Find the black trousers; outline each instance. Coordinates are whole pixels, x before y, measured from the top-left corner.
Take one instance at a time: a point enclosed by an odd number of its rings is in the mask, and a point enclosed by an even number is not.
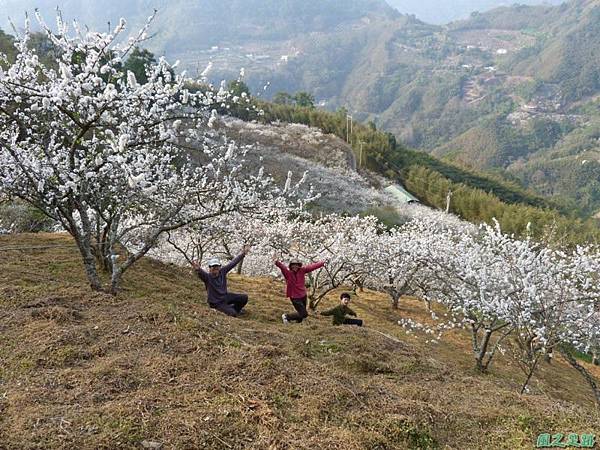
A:
[[[355,325],[361,327],[362,327],[363,323],[363,320],[359,319],[355,319],[345,318],[343,324],[346,325]]]
[[[219,311],[229,316],[234,317],[238,316],[244,307],[248,302],[248,296],[245,294],[228,294],[222,302],[215,304],[210,304],[210,307]]]
[[[296,313],[286,314],[288,321],[294,321],[300,323],[306,318],[308,317],[308,313],[306,308],[307,304],[307,297],[305,296],[298,299],[291,299],[292,304],[296,311]]]

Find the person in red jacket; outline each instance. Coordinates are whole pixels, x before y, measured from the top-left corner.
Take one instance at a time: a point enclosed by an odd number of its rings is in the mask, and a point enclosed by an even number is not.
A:
[[[296,259],[290,261],[288,268],[274,256],[273,260],[275,264],[281,271],[286,281],[286,295],[291,301],[296,313],[282,315],[282,320],[284,324],[288,324],[291,320],[300,323],[308,316],[307,308],[307,293],[305,283],[305,275],[324,266],[325,262],[323,261],[303,266],[302,262]]]

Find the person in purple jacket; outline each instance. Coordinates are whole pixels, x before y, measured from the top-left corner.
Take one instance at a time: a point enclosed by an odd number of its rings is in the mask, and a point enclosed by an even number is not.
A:
[[[206,287],[208,296],[208,303],[210,307],[232,317],[237,317],[248,302],[248,296],[245,294],[239,294],[229,293],[227,289],[227,274],[240,263],[250,250],[250,246],[244,246],[242,252],[236,257],[223,267],[218,259],[214,258],[208,261],[209,272],[202,269],[198,261],[192,262],[192,265],[198,276],[204,283]]]

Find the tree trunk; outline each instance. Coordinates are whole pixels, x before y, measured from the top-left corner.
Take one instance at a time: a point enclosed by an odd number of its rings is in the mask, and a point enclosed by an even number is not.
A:
[[[479,371],[483,373],[487,372],[488,367],[491,361],[491,358],[484,362],[487,351],[492,333],[492,330],[485,330],[485,333],[478,350],[476,354],[476,366]]]
[[[570,365],[580,373],[587,382],[591,388],[593,392],[596,402],[597,406],[600,407],[600,388],[597,382],[589,372],[583,366],[579,364],[575,357],[571,354],[569,350],[561,347],[560,351]]]
[[[431,300],[430,300],[426,298],[425,300],[424,298],[424,303],[425,301],[427,311],[432,312]]]
[[[309,308],[314,311],[320,303],[321,301],[332,289],[330,289],[325,292],[318,294],[319,293],[310,294],[308,295],[309,303]]]
[[[122,270],[119,268],[114,267],[112,272],[111,281],[110,294],[115,295],[117,295],[120,281],[122,276]]]
[[[364,291],[364,279],[359,279],[355,281],[355,283],[358,288],[358,292],[363,293]]]
[[[102,291],[102,284],[98,274],[96,256],[94,255],[93,240],[93,228],[89,218],[87,209],[78,201],[71,199],[71,210],[66,218],[69,222],[71,226],[70,231],[79,249],[83,259],[85,271],[89,281],[91,289],[95,291]],[[81,226],[80,229],[73,217],[73,212],[78,212]]]
[[[113,262],[110,258],[110,254],[109,245],[105,243],[101,243],[99,246],[99,256],[98,254],[99,259],[102,264],[102,269],[107,273],[112,273],[112,268]]]
[[[96,263],[96,259],[92,251],[91,243],[85,239],[75,231],[71,232],[71,233],[82,257],[84,266],[84,269],[92,290],[97,291],[102,291],[102,284],[98,274]]]
[[[388,294],[390,296],[392,307],[395,310],[399,308],[399,301],[401,296],[399,291],[396,289],[392,287],[386,287],[385,290]]]
[[[401,295],[400,297],[399,293],[393,293],[392,296],[392,306],[394,310],[400,309],[399,308],[399,302]]]
[[[102,285],[97,273],[94,260],[92,257],[92,261],[88,261],[84,259],[84,263],[86,274],[92,290],[99,292],[103,290]]]
[[[593,351],[592,356],[592,363],[597,366],[599,366],[600,364],[600,350],[597,349]]]
[[[535,357],[535,358],[527,373],[527,377],[521,389],[520,393],[522,396],[525,392],[534,373],[537,367],[537,365],[539,361],[540,356],[539,355]]]
[[[479,351],[478,334],[479,327],[472,323],[471,326],[471,340],[473,353],[476,355]]]
[[[318,306],[322,300],[333,289],[330,289],[325,292],[310,294],[308,295],[309,301],[309,305],[310,309],[314,311]]]

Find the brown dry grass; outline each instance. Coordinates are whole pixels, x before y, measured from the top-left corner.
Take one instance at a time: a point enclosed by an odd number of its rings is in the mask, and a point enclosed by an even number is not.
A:
[[[399,317],[427,318],[420,302],[408,299],[400,311],[392,311],[383,295],[365,292],[353,304],[368,328],[332,327],[328,319],[312,317],[302,325],[283,326],[278,317],[290,309],[278,281],[232,276],[231,290],[249,292],[251,299],[246,316],[232,320],[207,308],[203,286],[186,271],[145,259],[126,276],[125,289],[117,298],[89,292],[74,248],[0,253],[0,449],[107,449],[142,448],[141,441],[154,441],[172,449],[381,449],[444,448],[463,449],[532,448],[538,432],[597,432],[598,417],[584,383],[561,360],[545,366],[534,383],[534,395],[520,396],[515,391],[523,376],[502,357],[488,376],[474,373],[465,336],[457,332],[440,345],[426,345],[422,339],[405,335],[396,323]],[[0,238],[0,246],[69,244],[69,238],[58,235],[24,235]],[[334,304],[334,297],[327,299],[325,306]]]

